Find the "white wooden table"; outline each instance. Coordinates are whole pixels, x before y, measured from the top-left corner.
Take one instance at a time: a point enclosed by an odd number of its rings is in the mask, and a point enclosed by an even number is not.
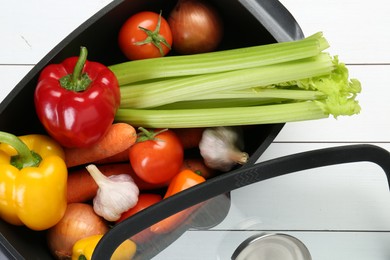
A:
[[[193,231],[185,235],[181,241],[164,251],[158,259],[227,259],[236,245],[251,234],[226,231],[226,227],[242,225],[243,217],[255,223],[258,230],[293,234],[305,243],[315,260],[329,259],[380,260],[390,259],[390,198],[386,177],[379,167],[370,163],[357,163],[322,168],[297,173],[265,181],[249,187],[232,192],[232,209],[227,218],[211,231]],[[327,0],[322,1],[300,0],[281,0],[295,17],[306,35],[322,30],[331,44],[330,53],[339,55],[340,60],[347,63],[351,76],[361,80],[363,91],[360,96],[362,111],[358,116],[307,122],[288,123],[260,160],[261,161],[303,151],[348,144],[371,143],[390,150],[390,105],[387,99],[390,95],[390,20],[388,3],[384,0],[361,1],[351,0]],[[5,1],[0,0],[0,77],[2,81],[0,92],[0,102],[34,65],[75,28],[111,1],[107,0],[61,1],[38,0]],[[190,247],[191,242],[197,245]]]

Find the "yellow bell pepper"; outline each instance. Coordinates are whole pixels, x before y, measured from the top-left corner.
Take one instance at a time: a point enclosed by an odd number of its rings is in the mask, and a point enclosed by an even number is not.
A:
[[[13,225],[24,225],[33,230],[45,230],[57,224],[64,214],[67,206],[66,194],[67,180],[67,170],[63,148],[56,142],[48,136],[35,134],[18,137],[14,135],[0,131],[0,218]]]
[[[103,235],[93,235],[79,240],[74,244],[72,254],[72,260],[88,260],[92,259],[93,252]],[[131,260],[134,256],[136,252],[136,245],[131,239],[127,239],[115,250],[110,260]]]

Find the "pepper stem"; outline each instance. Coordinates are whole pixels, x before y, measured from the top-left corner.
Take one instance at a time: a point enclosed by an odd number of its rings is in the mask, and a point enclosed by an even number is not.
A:
[[[87,60],[87,58],[88,52],[86,47],[81,46],[80,49],[80,54],[73,70],[73,73],[71,74],[66,75],[60,79],[60,85],[65,89],[74,91],[79,92],[86,90],[87,88],[90,84],[92,80],[90,78],[86,73],[83,73],[84,66]]]
[[[11,146],[17,151],[18,155],[12,156],[11,159],[10,164],[14,166],[20,170],[26,167],[35,167],[39,165],[42,159],[39,154],[35,153],[35,152],[30,150],[27,145],[23,142],[16,136],[12,134],[0,131],[0,141],[1,143],[5,143]]]
[[[82,73],[83,68],[87,59],[88,52],[86,48],[86,47],[81,46],[83,47],[80,47],[80,54],[76,64],[74,68],[72,76],[72,80],[73,82],[77,82],[80,78]]]

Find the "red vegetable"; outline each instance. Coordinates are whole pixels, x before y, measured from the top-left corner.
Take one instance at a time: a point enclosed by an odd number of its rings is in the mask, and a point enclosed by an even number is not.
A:
[[[223,36],[223,24],[222,19],[216,9],[206,2],[201,0],[179,0],[175,7],[169,15],[168,22],[172,32],[174,45],[173,46],[174,50],[180,54],[191,54],[209,52],[213,51],[217,48],[221,41]]]
[[[170,51],[172,43],[172,34],[168,22],[160,15],[154,12],[144,11],[131,16],[122,26],[119,32],[118,42],[121,50],[128,59],[135,60],[159,57],[165,56]]]
[[[172,129],[178,137],[180,140],[182,144],[184,149],[198,148],[201,138],[202,140],[202,135],[205,128],[174,128],[176,129]]]
[[[119,220],[115,222],[118,223],[129,217],[150,206],[162,200],[162,199],[161,195],[157,194],[149,193],[140,193],[142,194],[139,194],[137,205],[132,208],[122,214]]]
[[[159,131],[148,130],[141,128],[139,128],[142,132],[138,138],[137,142],[129,148],[129,155],[130,163],[135,173],[142,179],[147,182],[155,184],[165,183],[172,179],[179,172],[183,162],[184,152],[180,141],[173,131],[167,129]]]
[[[158,194],[148,193],[141,193],[139,196],[138,201],[135,207],[132,208],[126,212],[123,213],[120,219],[115,222],[117,223],[121,222],[124,220],[132,216],[142,210],[145,209],[150,206],[161,201],[162,200],[162,196]],[[147,243],[152,239],[154,235],[149,228],[147,228],[136,234],[131,237],[131,240],[135,242],[138,246],[138,244]]]
[[[217,175],[218,171],[214,169],[212,169],[206,166],[203,159],[201,158],[185,158],[181,169],[183,170],[185,169],[189,169],[195,172],[199,175],[205,178],[205,179],[209,179]]]
[[[184,169],[172,179],[164,196],[164,199],[174,195],[182,191],[202,183],[206,181],[206,179],[189,169]],[[162,220],[151,226],[150,229],[153,233],[161,234],[170,232],[181,225],[184,224],[186,219],[196,210],[203,204],[200,203],[181,211]]]
[[[189,169],[183,169],[180,173],[175,176],[170,183],[166,192],[164,196],[164,199],[174,195],[193,186],[194,186],[206,181],[206,179],[193,171]]]
[[[118,82],[114,74],[105,66],[99,63],[87,61],[87,49],[81,46],[80,57],[73,57],[66,59],[61,64],[51,64],[44,68],[40,75],[34,97],[36,111],[39,118],[49,134],[61,144],[66,147],[83,147],[91,145],[101,139],[113,122],[115,114],[120,104],[120,95]]]

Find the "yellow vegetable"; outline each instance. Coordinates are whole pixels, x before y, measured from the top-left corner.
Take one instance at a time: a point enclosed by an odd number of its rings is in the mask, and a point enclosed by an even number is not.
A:
[[[64,152],[61,146],[48,136],[40,135],[27,135],[19,138],[9,133],[0,132],[0,217],[7,222],[14,225],[24,225],[33,230],[45,230],[55,225],[61,219],[65,212],[67,205],[66,198],[67,168],[64,159]]]
[[[72,260],[88,260],[92,259],[93,252],[103,235],[94,235],[79,240],[75,243],[73,247]],[[136,252],[136,245],[132,240],[127,239],[115,250],[110,260],[128,260],[132,259]]]

